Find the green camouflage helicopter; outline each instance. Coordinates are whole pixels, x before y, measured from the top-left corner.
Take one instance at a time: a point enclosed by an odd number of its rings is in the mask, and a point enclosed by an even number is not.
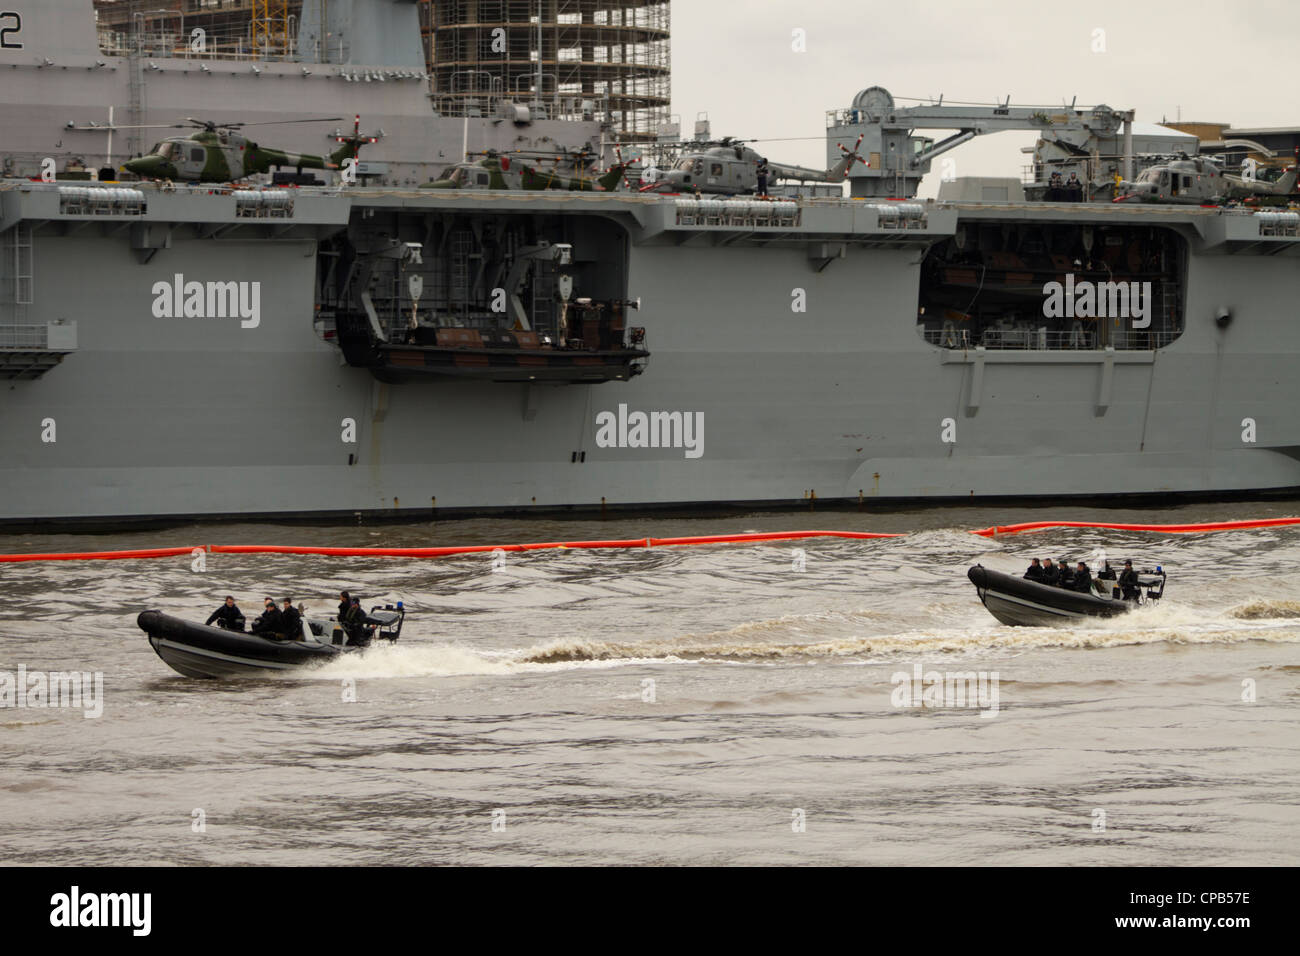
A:
[[[542,172],[517,157],[523,153],[503,155],[488,149],[483,160],[451,164],[435,181],[422,184],[419,188],[438,189],[544,190],[591,191],[617,191],[622,184],[624,173],[628,165],[622,159],[602,175],[586,175],[584,168],[590,161],[590,154],[584,150],[572,155],[562,154],[531,154],[552,157],[554,165],[549,173]],[[556,168],[561,160],[571,161],[577,170],[577,176],[558,175]]]
[[[254,124],[236,123],[221,124],[189,118],[183,123],[160,127],[115,127],[119,129],[138,128],[192,128],[196,131],[186,136],[169,137],[154,146],[147,155],[124,162],[122,170],[144,178],[178,182],[215,183],[234,182],[253,175],[269,173],[274,168],[313,169],[337,169],[349,159],[356,160],[361,144],[375,141],[356,132],[351,137],[335,137],[343,145],[327,157],[299,153],[263,146],[246,138],[237,130],[250,125],[278,125],[301,122],[337,122],[341,117],[314,120],[295,120]]]

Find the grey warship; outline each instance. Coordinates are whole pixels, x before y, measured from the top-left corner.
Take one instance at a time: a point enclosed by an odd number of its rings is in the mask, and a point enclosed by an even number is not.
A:
[[[21,22],[0,51],[10,149],[0,196],[1,523],[117,522],[168,517],[394,515],[959,499],[1261,493],[1300,489],[1299,337],[1289,312],[1300,290],[1300,215],[1281,206],[1113,202],[1115,189],[1196,142],[1107,107],[898,107],[883,88],[870,87],[827,115],[827,166],[861,142],[844,197],[618,191],[417,189],[462,155],[471,121],[431,116],[416,23],[414,3],[354,0],[355,11],[375,15],[344,57],[230,63],[104,54],[94,34],[89,0],[10,0]],[[112,162],[113,105],[134,116],[184,116],[249,105],[256,120],[358,113],[386,134],[367,150],[364,181],[295,189],[147,182],[33,181],[52,142],[82,135],[88,167]],[[1003,128],[1042,129],[1034,180],[956,180],[931,201],[914,197],[933,160],[975,135]],[[477,117],[471,146],[507,150],[559,138],[612,149],[598,118],[545,119]],[[1082,174],[1081,202],[1051,185],[1051,169]],[[171,72],[171,82],[152,85],[147,111],[138,102],[141,72]],[[381,104],[350,76],[386,72]],[[322,135],[299,131],[285,145],[318,153]],[[925,129],[960,130],[937,144]]]

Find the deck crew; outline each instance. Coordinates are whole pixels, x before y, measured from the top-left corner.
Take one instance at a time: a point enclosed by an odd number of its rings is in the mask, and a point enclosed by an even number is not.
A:
[[[245,617],[237,606],[234,597],[227,595],[223,604],[214,611],[205,622],[205,625],[212,625],[215,620],[218,627],[235,631],[244,631]]]
[[[1090,593],[1092,589],[1092,577],[1089,568],[1083,561],[1078,561],[1073,576],[1071,588],[1074,590],[1081,593]]]
[[[1079,181],[1075,172],[1070,172],[1069,180],[1064,183],[1065,200],[1069,202],[1082,202],[1083,194],[1083,184]]]
[[[283,631],[283,621],[281,613],[277,608],[272,598],[266,597],[264,601],[264,613],[255,620],[251,632],[264,636],[272,636]]]
[[[758,161],[756,173],[757,177],[757,195],[764,197],[768,196],[767,187],[769,172],[766,159]]]
[[[1044,196],[1045,200],[1049,202],[1061,201],[1062,197],[1062,180],[1059,172],[1052,172],[1049,178],[1048,184]]]
[[[1044,559],[1042,573],[1042,583],[1049,586],[1055,586],[1059,583],[1060,571],[1051,558]]]
[[[1133,569],[1131,560],[1126,560],[1124,568],[1119,577],[1118,581],[1122,598],[1126,600],[1137,600],[1139,596],[1139,587],[1137,574]]]
[[[1042,583],[1043,579],[1044,570],[1039,559],[1035,557],[1032,559],[1031,563],[1023,577],[1027,580],[1039,583]]]
[[[288,638],[292,640],[302,639],[302,620],[301,613],[293,606],[291,597],[284,597],[281,614],[283,631]]]

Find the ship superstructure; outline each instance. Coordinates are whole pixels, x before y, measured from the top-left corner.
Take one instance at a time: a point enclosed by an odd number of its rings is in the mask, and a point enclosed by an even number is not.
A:
[[[1258,492],[1300,488],[1299,338],[1289,313],[1300,287],[1300,214],[1283,207],[1048,201],[1043,184],[958,182],[937,201],[878,194],[799,200],[634,193],[380,187],[284,189],[7,181],[0,190],[0,364],[6,387],[0,414],[4,522],[131,520],[161,516],[398,515],[988,497],[1080,497]],[[881,126],[886,152],[894,120],[857,116],[859,127]],[[1137,171],[1157,158],[1120,145]],[[1123,119],[1103,132],[1123,145]],[[850,131],[831,130],[828,152]]]

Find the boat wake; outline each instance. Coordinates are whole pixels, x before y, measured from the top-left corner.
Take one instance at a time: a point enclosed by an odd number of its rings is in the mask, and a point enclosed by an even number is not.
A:
[[[875,611],[849,615],[795,615],[744,623],[725,630],[630,641],[575,636],[555,639],[526,648],[483,651],[453,644],[427,645],[409,643],[378,647],[339,659],[294,678],[338,679],[388,679],[546,673],[558,669],[622,667],[643,664],[755,664],[837,662],[848,664],[883,663],[943,654],[978,655],[1041,648],[1085,649],[1154,644],[1234,644],[1246,642],[1300,643],[1300,603],[1257,600],[1216,614],[1168,603],[1140,608],[1122,617],[1087,619],[1065,627],[945,626],[869,634],[861,630],[882,626]],[[832,616],[842,625],[854,622],[853,632],[814,641],[797,637],[826,630]]]

